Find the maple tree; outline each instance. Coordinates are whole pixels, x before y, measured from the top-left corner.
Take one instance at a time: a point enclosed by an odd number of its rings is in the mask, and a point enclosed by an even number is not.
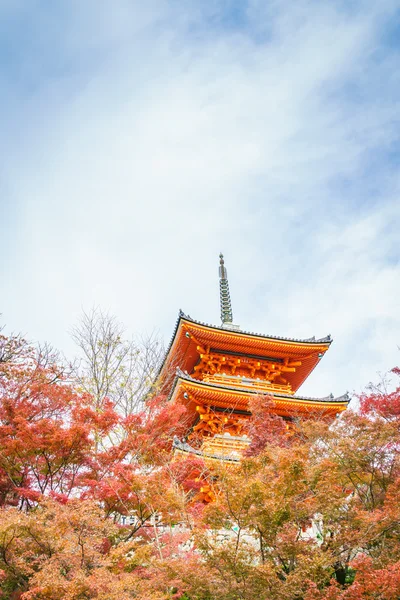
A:
[[[360,397],[360,412],[348,411],[331,424],[323,420],[299,422],[285,442],[273,439],[274,433],[282,437],[281,425],[271,416],[266,420],[273,425],[264,434],[262,428],[250,455],[234,468],[222,464],[214,469],[217,478],[216,501],[205,508],[195,536],[198,549],[202,557],[202,583],[194,569],[192,573],[182,572],[189,598],[217,597],[228,600],[239,598],[251,600],[258,598],[343,599],[380,598],[394,600],[399,598],[399,578],[397,570],[400,558],[400,508],[398,500],[400,488],[399,437],[399,405],[400,391],[399,387],[393,392],[378,390]],[[265,400],[257,400],[256,405],[256,411]]]
[[[0,364],[0,500],[1,504],[29,501],[35,493],[32,484],[40,494],[48,490],[57,493],[66,493],[73,483],[76,473],[81,467],[83,459],[84,433],[79,431],[73,422],[67,430],[64,417],[71,417],[73,397],[69,388],[62,385],[63,371],[55,363],[49,351],[43,352],[35,349],[20,338],[6,339],[3,335],[1,341],[4,358]],[[61,442],[63,451],[58,451]]]
[[[163,464],[170,455],[172,435],[184,432],[184,422],[177,422],[184,412],[183,407],[178,411],[168,404],[165,397],[157,396],[150,399],[141,411],[124,417],[117,412],[114,405],[108,398],[104,398],[100,408],[96,398],[84,391],[70,379],[70,373],[50,349],[37,349],[21,338],[0,336],[0,504],[18,504],[27,506],[38,497],[49,494],[66,498],[83,493],[107,477],[118,481],[117,473],[126,478],[129,469],[133,472],[141,465],[153,466]]]
[[[59,597],[75,597],[84,578],[90,588],[89,573],[67,576],[75,570],[74,563],[64,556],[63,536],[73,534],[65,523],[72,523],[70,512],[88,511],[94,514],[100,512],[107,523],[118,522],[118,515],[135,515],[135,527],[122,531],[118,544],[119,549],[140,530],[154,529],[154,517],[162,510],[165,521],[178,519],[175,512],[182,509],[182,495],[176,485],[176,473],[162,466],[169,464],[172,436],[182,431],[176,423],[177,412],[161,396],[153,397],[142,411],[125,418],[116,412],[112,403],[106,397],[100,409],[91,395],[71,384],[69,373],[50,349],[37,349],[21,338],[0,336],[0,498],[2,507],[1,522],[4,527],[0,541],[2,563],[3,596],[7,597],[11,590],[26,597],[56,597],[54,574],[50,566],[60,560],[66,565],[66,578],[71,579],[70,592],[61,585]],[[97,519],[98,526],[88,530],[93,542],[104,534]],[[37,551],[54,539],[55,547],[36,558]],[[114,444],[112,433],[115,428],[124,433]],[[52,593],[44,591],[46,578],[51,579],[48,589],[53,589]],[[42,522],[43,530],[39,535],[33,526]],[[41,541],[43,532],[51,533]],[[93,597],[100,597],[97,587]],[[103,597],[111,597],[108,590]],[[60,545],[55,543],[60,535]],[[55,527],[49,529],[50,521]]]
[[[272,599],[323,600],[399,599],[400,593],[400,462],[400,389],[372,388],[360,397],[358,411],[348,410],[332,423],[321,418],[289,424],[272,413],[271,398],[254,397],[248,431],[252,438],[251,448],[239,464],[206,463],[198,455],[172,460],[172,438],[183,436],[188,426],[184,406],[172,406],[164,396],[155,395],[143,404],[143,409],[124,416],[107,397],[100,403],[72,379],[51,349],[34,347],[18,336],[0,336],[0,586],[3,598],[26,600],[105,598],[152,600],[240,600]],[[216,500],[207,505],[196,501],[198,490],[206,480]]]

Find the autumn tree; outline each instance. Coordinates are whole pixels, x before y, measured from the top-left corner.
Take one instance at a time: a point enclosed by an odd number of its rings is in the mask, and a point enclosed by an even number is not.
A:
[[[91,502],[73,500],[65,505],[47,499],[30,512],[21,514],[9,509],[3,512],[0,528],[0,584],[3,598],[12,598],[22,600],[79,600],[83,599],[110,600],[127,600],[133,598],[162,599],[161,594],[153,594],[140,574],[131,573],[135,565],[148,562],[149,550],[135,539],[124,540],[122,530],[110,519],[106,518],[100,507]]]
[[[14,504],[26,508],[40,495],[50,494],[68,497],[82,485],[82,476],[93,469],[93,442],[96,435],[105,435],[115,424],[118,418],[109,404],[100,416],[93,411],[91,398],[86,394],[77,392],[68,381],[70,374],[49,347],[35,347],[19,336],[1,336],[1,353],[3,359],[0,363],[0,504]]]
[[[223,600],[287,599],[310,600],[328,598],[341,600],[368,598],[394,600],[399,598],[400,510],[398,499],[400,488],[399,437],[399,388],[389,394],[385,390],[361,397],[359,413],[349,410],[333,423],[320,420],[298,421],[287,442],[272,439],[274,435],[282,436],[281,424],[271,417],[265,421],[271,424],[270,431],[262,434],[252,452],[237,466],[217,465],[213,466],[216,501],[206,507],[197,523],[194,539],[200,559],[193,558],[190,572],[185,563],[175,564],[175,577],[181,577],[181,587],[192,600],[218,597]]]
[[[50,348],[36,348],[18,336],[0,337],[0,588],[4,598],[27,600],[89,599],[186,600],[362,600],[398,600],[400,593],[400,462],[400,389],[373,388],[360,397],[359,410],[348,410],[332,423],[320,416],[290,423],[273,415],[273,398],[254,397],[249,429],[253,441],[246,456],[237,464],[205,460],[198,456],[172,456],[172,437],[184,435],[189,425],[184,405],[172,405],[165,396],[154,394],[128,414],[116,409],[107,380],[99,378],[98,396],[90,394],[83,377],[78,385]],[[215,501],[206,505],[195,500],[204,477],[212,488]],[[100,356],[106,350],[96,342],[93,347]]]
[[[119,587],[113,582],[133,568],[130,564],[141,564],[139,556],[155,553],[161,557],[164,543],[155,527],[155,518],[162,513],[165,526],[178,522],[185,509],[186,493],[181,486],[177,469],[170,468],[173,435],[182,433],[188,426],[179,421],[185,410],[172,407],[163,396],[154,396],[144,409],[125,418],[116,412],[111,401],[106,398],[100,411],[88,393],[77,390],[65,368],[51,352],[33,346],[18,336],[10,338],[2,335],[0,350],[0,495],[1,502],[0,529],[0,580],[3,584],[4,597],[10,597],[11,592],[26,598],[43,598],[124,597],[125,587],[132,589],[132,581]],[[106,530],[120,532],[107,542],[116,554],[115,565],[100,558],[98,546]],[[97,440],[109,436],[116,426],[126,431],[121,442],[114,444],[98,444]],[[142,598],[150,598],[149,589],[139,576],[135,594],[139,599],[139,590],[144,589]],[[135,547],[135,557],[122,568],[123,558],[131,547],[128,543]],[[77,524],[88,519],[88,515],[93,515],[94,527],[85,526],[81,534]],[[120,515],[134,517],[127,527],[120,526]],[[82,542],[82,564],[74,557]],[[137,549],[137,537],[147,540],[144,548]],[[68,546],[67,540],[75,540],[73,546]]]

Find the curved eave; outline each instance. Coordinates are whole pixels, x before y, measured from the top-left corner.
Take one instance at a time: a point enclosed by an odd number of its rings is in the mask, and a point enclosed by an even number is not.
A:
[[[206,405],[222,408],[230,408],[240,410],[247,410],[249,399],[261,393],[256,391],[251,391],[197,381],[187,376],[180,375],[176,377],[170,397],[172,401],[182,401],[195,408],[196,403],[202,403]],[[350,400],[347,394],[338,398],[314,398],[302,396],[294,396],[272,393],[274,408],[278,414],[284,415],[321,413],[326,414],[336,414],[346,409]],[[187,398],[183,397],[186,391]]]
[[[294,391],[298,389],[316,366],[329,347],[332,342],[330,336],[316,340],[315,338],[305,339],[288,338],[265,335],[243,331],[234,331],[195,321],[180,311],[172,338],[158,376],[163,380],[172,367],[174,371],[177,366],[189,372],[196,360],[192,357],[190,361],[185,349],[189,348],[191,335],[200,343],[223,351],[234,352],[279,358],[283,355],[295,358],[301,358],[304,364],[298,370],[291,383]],[[188,365],[184,364],[185,360],[189,361]]]
[[[206,453],[199,451],[195,451],[194,449],[182,448],[174,447],[174,451],[178,454],[186,456],[189,455],[194,455],[205,460],[206,462],[211,461],[224,462],[232,464],[239,464],[241,459],[222,455],[214,455]]]

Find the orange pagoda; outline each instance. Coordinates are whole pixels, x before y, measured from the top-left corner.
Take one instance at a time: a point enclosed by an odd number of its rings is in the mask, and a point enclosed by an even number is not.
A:
[[[297,395],[297,391],[323,357],[332,342],[331,337],[300,339],[287,338],[246,332],[234,323],[226,267],[221,253],[219,272],[221,315],[221,326],[214,326],[196,321],[180,311],[176,326],[159,375],[159,380],[162,392],[168,395],[171,401],[185,404],[189,415],[189,430],[185,440],[174,439],[174,450],[179,453],[191,453],[203,456],[206,460],[221,460],[237,462],[250,441],[246,434],[246,422],[251,415],[249,411],[249,399],[254,395],[266,395],[271,398],[271,410],[288,421],[287,428],[298,417],[309,418],[324,416],[333,418],[348,407],[349,396],[314,398]]]

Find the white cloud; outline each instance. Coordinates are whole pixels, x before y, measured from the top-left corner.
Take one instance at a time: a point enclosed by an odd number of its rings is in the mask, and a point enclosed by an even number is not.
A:
[[[18,219],[8,268],[3,275],[3,314],[10,326],[72,351],[67,332],[82,308],[98,304],[122,318],[130,331],[159,328],[169,337],[179,306],[199,320],[218,322],[217,254],[225,250],[236,319],[245,328],[286,336],[334,335],[335,345],[301,391],[315,395],[361,388],[378,370],[385,371],[397,363],[399,272],[396,224],[399,220],[398,175],[387,154],[398,139],[396,76],[392,69],[394,49],[381,50],[391,3],[362,3],[357,14],[333,3],[249,3],[246,26],[224,23],[222,3],[205,17],[201,5],[160,2],[110,5],[76,2],[62,28],[55,17],[46,17],[48,48],[39,48],[31,66],[41,84],[19,98],[18,124],[25,134],[12,141],[5,160],[10,201],[18,207]]]

